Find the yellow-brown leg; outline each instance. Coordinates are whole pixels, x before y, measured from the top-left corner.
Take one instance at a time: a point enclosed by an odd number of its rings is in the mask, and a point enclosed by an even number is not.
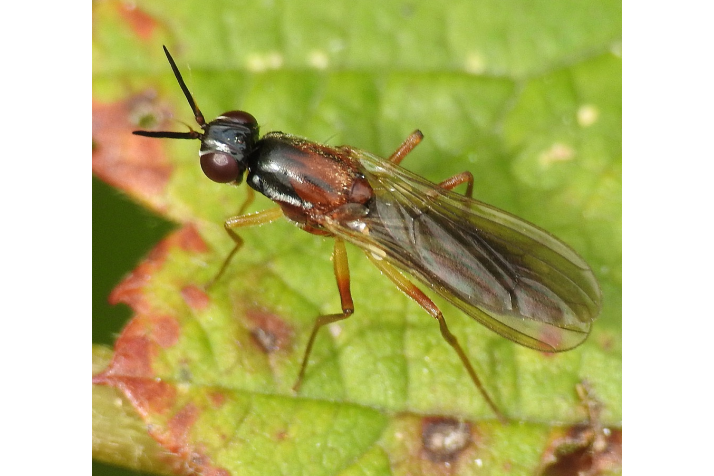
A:
[[[323,326],[349,317],[355,312],[350,290],[350,281],[349,270],[345,246],[343,241],[336,237],[333,254],[333,266],[341,301],[342,313],[318,316],[312,329],[304,355],[299,374],[293,389],[297,393],[301,385],[315,338],[319,329]]]
[[[390,156],[388,160],[393,163],[398,165],[421,141],[423,139],[423,135],[420,130],[415,130],[410,134],[394,153]]]
[[[420,143],[423,138],[423,134],[418,130],[414,130],[389,158],[389,161],[397,165]],[[472,173],[468,171],[464,171],[449,178],[441,182],[439,186],[446,189],[451,190],[461,184],[467,183],[466,197],[472,198],[474,180]]]
[[[235,244],[235,245],[224,261],[218,272],[204,288],[208,289],[223,275],[229,263],[233,257],[243,245],[243,240],[238,234],[233,231],[233,228],[250,227],[265,224],[274,221],[283,216],[281,208],[272,208],[270,209],[261,211],[254,213],[232,217],[224,222],[224,228]],[[250,202],[247,201],[240,209],[244,210]]]
[[[473,191],[474,179],[472,173],[468,171],[464,171],[449,178],[439,183],[439,186],[445,189],[450,190],[464,183],[467,183],[467,189],[465,194],[468,198],[472,198]]]
[[[442,336],[451,347],[455,350],[475,385],[501,422],[505,423],[507,420],[504,415],[500,412],[486,391],[471,364],[468,358],[458,342],[455,336],[449,331],[442,313],[436,305],[417,287],[406,278],[395,268],[384,261],[376,258],[370,252],[366,252],[367,256],[377,267],[383,273],[403,292],[417,303],[427,312],[439,322],[440,329]]]

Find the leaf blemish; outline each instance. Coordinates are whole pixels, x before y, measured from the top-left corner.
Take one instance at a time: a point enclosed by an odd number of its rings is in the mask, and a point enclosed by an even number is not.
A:
[[[151,315],[135,316],[123,330],[115,346],[115,352],[109,367],[103,372],[94,376],[92,380],[93,384],[115,387],[123,392],[142,416],[153,414],[162,414],[170,410],[175,403],[176,387],[156,377],[152,364],[159,351],[159,347],[173,345],[178,339],[179,332],[174,319]]]
[[[452,463],[457,459],[459,455],[472,441],[470,423],[459,421],[453,418],[435,417],[424,418],[422,425],[422,440],[423,448],[427,458],[433,462],[446,463]]]
[[[155,377],[152,367],[152,363],[156,350],[155,346],[151,339],[147,336],[146,327],[147,319],[138,316],[129,322],[116,342],[114,355],[111,364],[104,373],[106,376],[114,376],[151,379]]]
[[[190,403],[186,405],[169,420],[167,425],[171,440],[168,445],[170,449],[173,445],[172,451],[179,453],[188,446],[190,431],[200,416],[200,410],[194,404]]]
[[[151,337],[153,341],[157,343],[160,347],[165,348],[171,347],[177,344],[180,336],[180,324],[174,317],[168,316],[149,316],[149,320],[151,328]]]
[[[622,453],[622,429],[604,429],[602,437],[598,438],[593,433],[592,426],[580,424],[572,427],[562,436],[554,438],[542,458],[541,470],[538,474],[542,476],[557,476],[575,474],[581,474],[596,475],[610,472],[621,467]]]
[[[254,340],[265,353],[272,353],[289,347],[294,333],[292,327],[285,322],[282,318],[264,309],[251,308],[246,311],[246,316],[254,326],[250,332]]]
[[[119,11],[125,21],[131,28],[134,33],[142,40],[148,40],[151,38],[158,26],[158,23],[155,18],[148,13],[137,7],[134,2],[120,2],[118,6]]]
[[[196,228],[190,225],[181,229],[179,233],[176,233],[177,244],[185,251],[203,253],[207,251],[208,247]]]
[[[596,398],[590,385],[586,380],[576,386],[576,390],[588,414],[588,422],[574,425],[568,428],[557,429],[551,437],[550,443],[543,454],[538,474],[542,476],[555,476],[575,474],[596,475],[620,470],[622,461],[622,430],[603,427],[600,417],[603,407],[600,401]]]
[[[131,96],[122,101],[108,102],[92,101],[92,139],[93,143],[92,170],[95,175],[106,182],[125,191],[130,195],[140,197],[144,200],[149,200],[155,208],[161,210],[166,206],[162,201],[166,186],[173,172],[173,168],[166,155],[162,144],[149,143],[131,135],[131,131],[135,128],[135,122],[146,115],[147,103],[155,94]]]
[[[172,250],[177,247],[185,251],[194,252],[203,252],[207,251],[207,246],[194,227],[189,225],[182,228],[172,233],[151,250],[148,256],[126,277],[114,288],[109,297],[110,304],[124,303],[128,305],[138,314],[152,312],[152,303],[145,291],[146,287],[151,281],[152,277],[165,266],[167,258]]]
[[[210,392],[208,395],[210,401],[214,408],[219,408],[223,406],[223,405],[227,400],[227,398],[225,394],[221,392],[216,391],[214,392]]]
[[[204,309],[210,304],[210,299],[207,293],[202,289],[195,285],[189,285],[181,288],[181,295],[187,305],[195,311],[199,311]]]

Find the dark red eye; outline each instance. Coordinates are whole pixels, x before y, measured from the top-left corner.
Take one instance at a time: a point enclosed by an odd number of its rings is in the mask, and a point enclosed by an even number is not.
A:
[[[244,111],[230,111],[222,114],[218,119],[225,118],[223,119],[228,119],[232,122],[234,122],[251,128],[257,126],[257,122],[255,118],[250,114]]]
[[[200,160],[201,167],[205,175],[214,182],[223,183],[227,183],[239,180],[242,176],[243,170],[236,160],[229,154],[218,152],[210,152],[201,155]]]

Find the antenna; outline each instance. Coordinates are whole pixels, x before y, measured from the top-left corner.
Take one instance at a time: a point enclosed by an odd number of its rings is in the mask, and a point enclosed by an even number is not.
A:
[[[206,123],[203,115],[187,87],[177,66],[165,45],[163,47],[164,51],[176,78],[194,114],[195,120],[201,127],[205,129]],[[147,131],[139,130],[132,133],[141,136],[157,138],[186,139],[202,139],[202,133],[192,130],[189,132],[155,131]]]

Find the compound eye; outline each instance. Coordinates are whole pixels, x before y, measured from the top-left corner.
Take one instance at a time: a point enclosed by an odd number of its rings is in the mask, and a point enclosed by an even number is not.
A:
[[[250,114],[244,111],[229,111],[229,112],[222,113],[220,117],[231,121],[238,124],[244,125],[251,128],[257,126],[257,122],[255,118]]]
[[[241,180],[243,169],[231,155],[220,152],[210,152],[201,155],[200,160],[201,167],[205,175],[214,182],[223,183],[228,183]]]

